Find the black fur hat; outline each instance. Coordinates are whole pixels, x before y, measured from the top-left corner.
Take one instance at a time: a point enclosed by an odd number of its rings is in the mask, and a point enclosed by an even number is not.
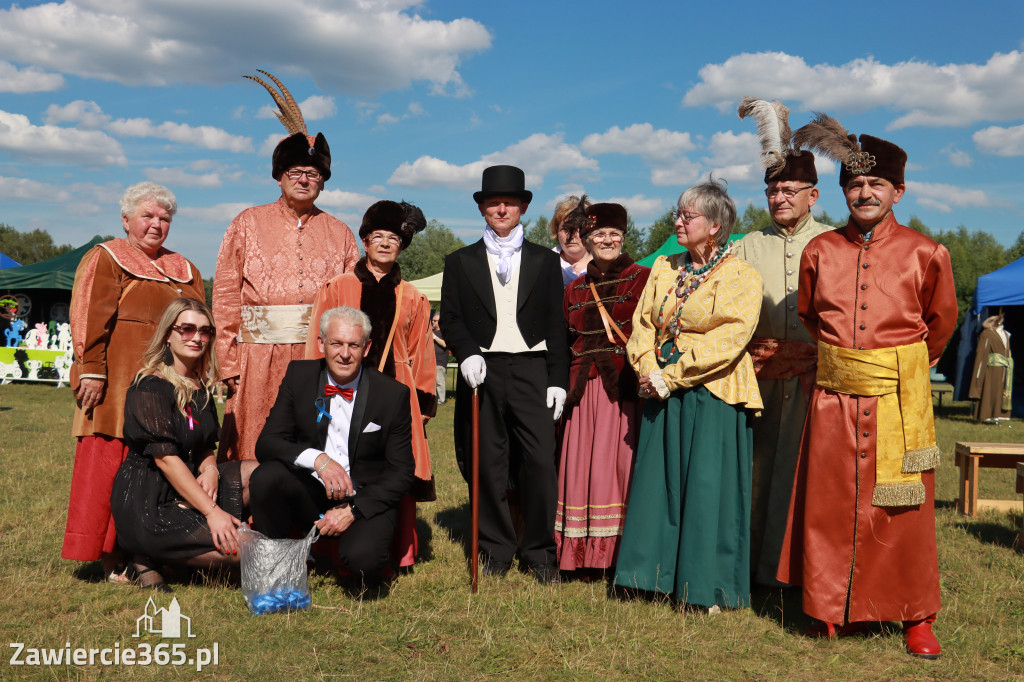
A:
[[[415,233],[422,231],[426,226],[426,220],[422,211],[417,207],[404,201],[398,202],[387,200],[381,200],[370,206],[364,214],[359,231],[359,238],[364,239],[375,230],[384,230],[392,232],[401,238],[403,250],[409,246]]]

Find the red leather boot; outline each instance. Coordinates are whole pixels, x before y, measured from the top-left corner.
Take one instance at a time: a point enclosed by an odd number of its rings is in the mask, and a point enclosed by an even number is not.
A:
[[[931,660],[939,658],[941,651],[941,647],[931,628],[931,624],[936,620],[936,613],[922,620],[903,622],[905,644],[908,652],[912,655]]]

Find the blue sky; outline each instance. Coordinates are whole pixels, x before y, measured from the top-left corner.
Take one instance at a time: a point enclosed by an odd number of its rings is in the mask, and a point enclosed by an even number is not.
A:
[[[545,216],[564,193],[583,190],[599,201],[621,201],[639,227],[648,225],[672,206],[680,191],[711,172],[726,179],[739,206],[764,204],[754,123],[736,118],[736,105],[747,94],[787,103],[794,130],[820,109],[838,118],[851,131],[889,138],[909,151],[908,193],[895,210],[904,223],[914,214],[934,229],[984,229],[1009,246],[1024,226],[1024,2],[983,2],[970,11],[963,2],[875,2],[802,4],[704,3],[380,1],[178,0],[80,0],[48,3],[23,2],[0,8],[0,220],[23,230],[46,228],[58,242],[81,244],[95,234],[121,234],[117,200],[126,185],[151,178],[174,189],[180,205],[166,246],[187,255],[210,277],[225,227],[243,207],[274,201],[280,192],[270,175],[270,152],[285,131],[269,113],[270,96],[243,76],[262,68],[280,77],[302,105],[310,132],[324,131],[333,150],[333,174],[318,204],[357,229],[364,209],[379,198],[410,200],[468,241],[480,235],[481,221],[471,197],[485,165],[511,162],[524,168],[536,196],[525,217]],[[820,165],[821,207],[834,216],[846,216],[834,164]]]

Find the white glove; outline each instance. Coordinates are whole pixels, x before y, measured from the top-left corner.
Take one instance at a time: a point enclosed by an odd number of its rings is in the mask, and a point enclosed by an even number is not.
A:
[[[460,371],[464,379],[471,388],[477,388],[484,382],[486,374],[486,364],[484,358],[480,355],[472,355],[464,360],[460,365]]]
[[[557,421],[561,416],[566,398],[566,391],[558,387],[548,387],[546,397],[547,403],[547,407],[555,409],[553,419]]]

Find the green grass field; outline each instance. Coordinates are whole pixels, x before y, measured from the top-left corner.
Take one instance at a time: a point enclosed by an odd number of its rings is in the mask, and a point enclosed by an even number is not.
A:
[[[106,666],[99,665],[11,666],[12,647],[0,665],[0,679],[342,679],[747,679],[1024,679],[1024,556],[1011,548],[1022,521],[1020,514],[986,514],[970,520],[955,513],[957,473],[951,458],[956,440],[1024,442],[1024,423],[995,427],[970,423],[966,405],[954,404],[936,417],[944,460],[937,477],[937,525],[943,606],[935,630],[945,650],[939,662],[920,661],[905,654],[897,625],[878,625],[866,636],[831,642],[806,639],[801,633],[806,624],[797,590],[756,591],[751,609],[708,616],[673,610],[668,604],[611,599],[603,583],[574,582],[548,588],[519,573],[503,579],[481,579],[480,593],[471,597],[462,540],[469,532],[466,488],[456,468],[451,443],[452,402],[428,425],[439,500],[419,506],[421,559],[413,574],[400,577],[387,598],[361,601],[327,574],[311,577],[314,608],[297,614],[251,617],[238,588],[225,579],[197,577],[174,585],[182,613],[190,617],[194,639],[135,638],[136,622],[152,595],[158,608],[168,606],[171,598],[135,588],[90,581],[96,568],[59,559],[73,461],[72,400],[69,390],[37,385],[17,384],[0,387],[0,632],[5,643],[21,642],[28,648],[140,648],[140,644],[185,643],[186,656],[217,644],[219,662],[197,673],[194,666]],[[1009,470],[983,470],[981,498],[1017,498]]]

